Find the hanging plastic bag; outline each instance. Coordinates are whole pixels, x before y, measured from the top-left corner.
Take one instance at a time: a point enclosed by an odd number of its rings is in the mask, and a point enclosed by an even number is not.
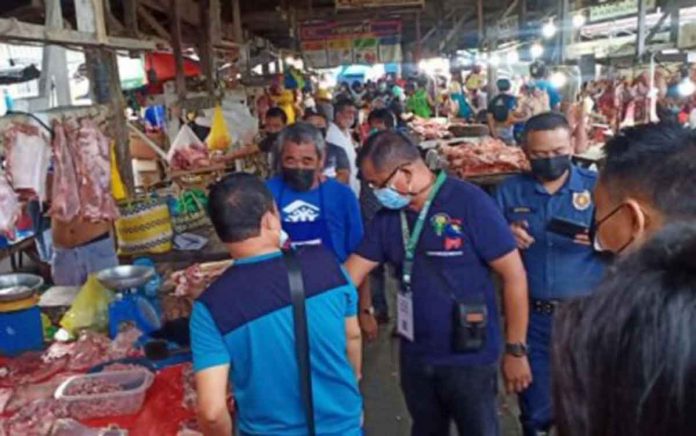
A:
[[[206,140],[209,150],[215,150],[226,151],[232,143],[232,138],[223,114],[222,108],[219,104],[215,106],[213,113],[211,128],[210,132]]]
[[[230,133],[234,138],[238,139],[238,143],[243,145],[253,143],[254,139],[258,133],[259,120],[250,113],[249,108],[245,105],[234,101],[224,100],[222,104],[223,114],[229,128]]]
[[[188,125],[183,125],[173,142],[167,155],[167,159],[172,169],[187,170],[209,166],[210,161],[207,147],[196,135]]]
[[[115,149],[115,144],[113,141],[110,148],[111,169],[112,191],[113,198],[118,201],[126,198],[126,194],[125,187],[121,178],[116,158]]]
[[[108,308],[113,296],[112,292],[101,285],[94,274],[91,274],[77,295],[72,305],[60,321],[60,325],[74,336],[78,330],[84,328],[90,328],[99,331],[106,331],[108,327]]]

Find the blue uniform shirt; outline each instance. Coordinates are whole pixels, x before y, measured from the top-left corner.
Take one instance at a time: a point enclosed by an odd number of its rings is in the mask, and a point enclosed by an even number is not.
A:
[[[558,218],[584,226],[589,230],[593,222],[594,210],[592,194],[597,178],[597,173],[572,165],[570,176],[564,186],[552,196],[530,173],[509,178],[501,185],[496,193],[496,200],[509,223],[526,221],[529,225],[529,233],[535,240],[531,247],[520,251],[527,271],[530,296],[535,299],[548,300],[569,298],[589,293],[597,284],[603,273],[604,265],[592,247],[575,243],[572,238],[548,231],[547,227],[552,218]]]
[[[199,297],[194,306],[190,324],[194,370],[198,372],[216,366],[230,364],[230,377],[238,407],[241,434],[258,435],[306,435],[305,415],[301,398],[295,352],[292,306],[286,268],[281,253],[238,260]],[[347,358],[345,319],[357,315],[357,292],[332,255],[324,247],[305,247],[297,252],[305,284],[310,350],[310,355],[317,434],[360,436],[362,403],[355,374]]]
[[[363,224],[358,199],[349,187],[333,179],[329,179],[322,183],[321,187],[305,192],[297,192],[286,186],[281,176],[268,180],[267,185],[275,199],[281,214],[281,222],[286,223],[312,222],[322,219],[326,220],[331,238],[332,247],[339,261],[343,262],[357,247],[363,236]]]
[[[490,364],[498,359],[501,349],[501,336],[496,298],[489,263],[515,250],[515,243],[507,223],[491,198],[478,187],[460,180],[447,178],[433,202],[416,249],[412,278],[415,341],[402,340],[401,353],[423,364],[460,366]],[[356,253],[364,258],[381,263],[390,263],[395,266],[400,278],[404,257],[404,250],[399,211],[381,210],[373,219],[369,225],[364,239]],[[451,294],[455,295],[461,303],[485,301],[488,309],[487,342],[479,353],[452,353],[452,313],[455,302]],[[414,211],[406,211],[409,226],[412,230],[418,215]]]

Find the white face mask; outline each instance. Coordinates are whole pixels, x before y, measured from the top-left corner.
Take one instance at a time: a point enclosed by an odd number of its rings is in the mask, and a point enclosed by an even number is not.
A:
[[[281,228],[279,240],[279,244],[280,248],[285,248],[289,240],[289,235],[282,229]]]

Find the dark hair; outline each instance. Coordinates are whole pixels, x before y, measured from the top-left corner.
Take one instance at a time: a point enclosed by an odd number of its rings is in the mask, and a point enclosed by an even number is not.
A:
[[[545,112],[532,117],[525,124],[523,132],[523,143],[526,143],[529,132],[550,131],[558,129],[565,129],[570,131],[570,126],[566,118],[563,114],[556,112]]]
[[[271,107],[266,113],[265,118],[279,118],[282,120],[283,124],[287,124],[288,120],[287,114],[286,114],[284,110],[278,107]]]
[[[351,100],[347,98],[340,98],[334,105],[334,110],[335,114],[338,114],[342,112],[348,107],[355,107],[355,105],[352,100]]]
[[[497,80],[496,85],[499,91],[504,92],[506,92],[510,90],[512,85],[511,84],[510,80],[506,79],[501,79]]]
[[[368,116],[368,123],[372,123],[374,121],[379,121],[383,122],[385,126],[389,129],[393,129],[396,123],[394,114],[390,110],[385,108],[377,109],[371,111]]]
[[[696,403],[696,224],[682,222],[669,225],[640,250],[614,266],[595,294],[567,303],[561,308],[555,321],[552,354],[553,397],[557,424],[560,436],[615,436],[692,435],[696,426],[694,407]]]
[[[253,237],[259,236],[261,219],[265,214],[274,210],[275,206],[274,198],[264,182],[257,177],[247,173],[235,173],[212,185],[210,189],[208,203],[208,213],[213,225],[220,240],[226,243],[240,242]]]
[[[321,111],[319,111],[312,109],[306,109],[303,116],[303,120],[306,121],[310,118],[313,117],[317,117],[315,116],[322,117],[328,124],[328,119],[326,115]]]
[[[391,130],[379,132],[369,137],[358,153],[357,162],[358,167],[362,166],[365,160],[369,159],[375,168],[380,171],[393,168],[400,164],[413,162],[421,158],[419,150],[415,144],[405,134]]]
[[[644,195],[662,213],[670,219],[691,218],[696,217],[696,133],[676,125],[664,123],[641,125],[623,130],[605,145],[605,158],[600,174],[601,179],[612,197],[619,199],[631,193]]]

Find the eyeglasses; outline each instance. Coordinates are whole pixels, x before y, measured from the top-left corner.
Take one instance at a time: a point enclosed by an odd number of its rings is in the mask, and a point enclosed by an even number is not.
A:
[[[401,170],[406,166],[409,164],[407,163],[403,163],[405,164],[398,165],[389,175],[385,180],[385,181],[379,184],[375,184],[370,182],[368,182],[368,186],[373,190],[375,190],[384,189],[389,183],[392,178]]]

